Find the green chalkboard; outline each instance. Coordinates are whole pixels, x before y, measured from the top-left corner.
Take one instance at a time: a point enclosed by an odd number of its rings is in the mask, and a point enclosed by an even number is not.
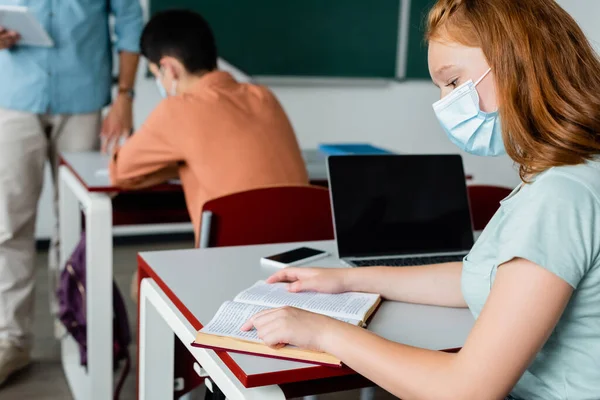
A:
[[[364,0],[151,0],[151,13],[176,8],[192,9],[204,15],[214,30],[221,57],[248,74],[254,76],[282,76],[356,78],[397,78],[398,71],[405,70],[405,79],[429,79],[427,64],[427,46],[424,40],[427,12],[437,0],[409,0],[409,19],[400,16],[403,0],[379,0],[374,4]],[[408,21],[408,28],[400,26],[400,21]],[[403,58],[397,51],[405,48],[406,53]],[[406,45],[398,45],[399,37],[406,41]],[[397,65],[399,59],[406,61],[404,66]]]
[[[396,78],[401,0],[378,0],[374,2],[361,0],[151,0],[151,12],[177,8],[191,9],[200,12],[210,23],[215,33],[220,56],[249,75],[260,76],[337,77],[346,78]]]
[[[410,7],[410,24],[408,32],[408,46],[406,62],[406,79],[429,79],[430,77],[428,70],[427,59],[427,45],[424,39],[428,12],[437,0],[412,0]]]

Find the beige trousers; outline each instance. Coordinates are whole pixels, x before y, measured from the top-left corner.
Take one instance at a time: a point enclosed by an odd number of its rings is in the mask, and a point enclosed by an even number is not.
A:
[[[34,295],[35,226],[38,202],[43,184],[45,161],[50,163],[54,185],[54,211],[58,211],[57,174],[59,153],[66,151],[84,151],[98,148],[101,118],[100,112],[76,115],[42,115],[4,109],[0,109],[0,339],[7,339],[17,345],[29,348],[31,344]],[[50,259],[50,266],[57,270],[56,234],[58,230],[56,225]]]

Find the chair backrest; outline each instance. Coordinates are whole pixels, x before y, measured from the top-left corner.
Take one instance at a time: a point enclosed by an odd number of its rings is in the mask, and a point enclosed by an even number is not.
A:
[[[256,189],[232,194],[209,201],[204,205],[201,224],[200,247],[213,247],[293,242],[306,241],[331,240],[334,236],[329,191],[325,188],[310,186],[280,186]]]
[[[479,231],[484,229],[498,209],[500,205],[500,201],[507,197],[512,191],[511,189],[503,187],[482,185],[468,185],[468,193],[474,230]]]

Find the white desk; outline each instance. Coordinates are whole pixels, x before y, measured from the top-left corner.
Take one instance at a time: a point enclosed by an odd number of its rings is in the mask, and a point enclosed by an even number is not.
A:
[[[113,263],[112,259],[113,215],[113,207],[110,195],[122,191],[117,187],[111,186],[108,174],[97,172],[107,170],[109,157],[96,152],[83,152],[62,154],[63,163],[59,172],[59,181],[60,265],[64,266],[79,240],[81,231],[81,210],[85,217],[86,234],[87,312],[88,334],[88,371],[79,365],[79,350],[71,336],[66,336],[62,339],[62,362],[66,377],[74,398],[80,400],[112,399],[113,382],[112,335],[112,293]],[[318,180],[326,179],[325,158],[320,156],[313,151],[306,151],[305,156],[311,179]],[[147,196],[164,191],[181,192],[181,184],[165,184],[149,190]]]
[[[285,394],[281,385],[304,382],[308,385],[315,379],[332,378],[352,372],[300,363],[231,353],[219,353],[190,346],[200,325],[207,323],[224,301],[233,299],[237,293],[272,274],[278,269],[261,267],[259,257],[306,245],[335,253],[334,242],[253,246],[140,253],[139,258],[140,276],[151,276],[142,282],[140,304],[140,400],[159,399],[172,391],[172,332],[176,334],[229,399],[283,399]],[[453,309],[392,302],[384,302],[369,325],[370,330],[390,340],[431,350],[447,350],[461,348],[475,321],[467,309]],[[319,261],[319,266],[343,267],[334,257]]]
[[[79,153],[66,153],[62,154],[62,158],[76,176],[89,191],[94,192],[118,191],[118,189],[111,185],[108,173],[109,156],[96,152],[81,152]],[[303,156],[311,181],[327,180],[326,156],[318,150],[312,149],[302,150]]]

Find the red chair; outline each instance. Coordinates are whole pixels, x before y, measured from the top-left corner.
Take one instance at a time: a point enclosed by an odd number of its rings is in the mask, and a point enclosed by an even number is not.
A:
[[[500,202],[512,192],[512,189],[503,187],[482,185],[471,185],[467,187],[474,230],[479,231],[483,230],[488,223],[499,208]]]
[[[330,240],[334,238],[329,191],[323,188],[308,186],[281,186],[257,189],[229,195],[212,200],[206,203],[203,208],[200,237],[200,248],[213,247],[281,243],[305,241]]]
[[[204,205],[202,215],[199,248],[265,244],[328,240],[334,239],[334,234],[329,192],[326,188],[311,186],[280,186],[256,189],[232,194],[209,201]],[[175,348],[176,353],[175,376],[181,378],[185,386],[179,394],[185,394],[199,385],[204,381],[193,370],[194,359],[178,339]],[[211,397],[207,392],[207,398],[223,398],[214,384],[215,390]]]

